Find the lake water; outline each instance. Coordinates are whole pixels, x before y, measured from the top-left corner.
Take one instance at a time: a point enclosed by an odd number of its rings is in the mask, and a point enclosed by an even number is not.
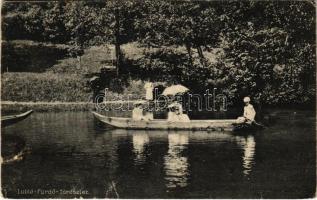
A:
[[[264,130],[249,134],[241,134],[237,135],[231,132],[149,131],[115,130],[108,130],[98,124],[89,112],[43,113],[34,113],[28,118],[14,125],[2,129],[2,135],[9,135],[23,139],[28,150],[23,160],[2,164],[2,192],[6,197],[15,198],[46,198],[50,197],[59,198],[85,197],[140,198],[305,198],[314,196],[316,186],[315,121],[314,112],[285,112],[279,113],[271,126]],[[8,145],[4,139],[2,147]],[[7,150],[2,148],[3,153]]]

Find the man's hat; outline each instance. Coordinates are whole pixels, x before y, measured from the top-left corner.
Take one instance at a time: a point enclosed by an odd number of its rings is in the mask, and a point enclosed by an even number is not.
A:
[[[246,102],[244,103],[250,102],[250,97],[244,97],[243,101]]]

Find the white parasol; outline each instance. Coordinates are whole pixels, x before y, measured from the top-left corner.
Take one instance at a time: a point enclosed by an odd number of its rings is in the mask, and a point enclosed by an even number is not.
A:
[[[179,85],[173,85],[169,87],[168,87],[163,91],[162,95],[168,96],[169,95],[173,96],[173,95],[185,93],[186,92],[190,90],[186,87],[182,85],[178,84]]]

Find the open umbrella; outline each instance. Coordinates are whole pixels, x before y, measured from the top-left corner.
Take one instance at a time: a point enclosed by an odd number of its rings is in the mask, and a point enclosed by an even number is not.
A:
[[[143,100],[139,100],[137,101],[136,101],[132,104],[135,105],[143,105],[148,102]]]
[[[162,95],[169,96],[167,95],[172,95],[172,96],[177,94],[181,94],[186,92],[190,90],[186,87],[182,85],[178,84],[179,85],[173,85],[169,87],[168,87],[163,91]]]

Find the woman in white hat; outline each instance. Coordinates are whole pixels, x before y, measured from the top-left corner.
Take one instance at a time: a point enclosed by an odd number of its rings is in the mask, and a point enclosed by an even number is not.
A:
[[[134,109],[132,111],[132,119],[135,120],[146,120],[146,116],[145,118],[143,111],[144,113],[144,107],[143,109],[144,101],[138,101],[134,103]]]
[[[253,105],[250,104],[250,97],[244,97],[243,102],[244,100],[245,105],[244,110],[243,117],[239,117],[237,120],[238,123],[248,123],[250,124],[254,122],[256,113],[254,108]]]
[[[189,122],[190,120],[187,114],[184,114],[183,111],[182,105],[176,101],[173,102],[173,103],[168,106],[168,107],[170,111],[168,113],[167,121],[174,122]]]

